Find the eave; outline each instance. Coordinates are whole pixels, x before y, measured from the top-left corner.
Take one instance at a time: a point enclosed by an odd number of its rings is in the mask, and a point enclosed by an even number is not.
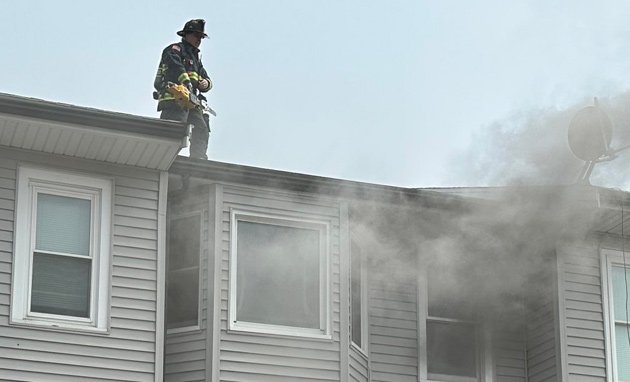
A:
[[[190,130],[188,124],[64,104],[0,93],[0,145],[9,147],[124,165],[153,169],[164,170],[169,168],[181,148],[185,147]]]

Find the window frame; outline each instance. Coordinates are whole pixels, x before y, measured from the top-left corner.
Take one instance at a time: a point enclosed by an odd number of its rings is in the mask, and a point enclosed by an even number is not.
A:
[[[353,272],[352,251],[355,246],[360,251],[360,291],[361,337],[361,345],[359,345],[353,340],[352,335],[353,331],[352,324],[352,317],[353,313],[352,308],[352,300],[350,302],[350,340],[351,346],[367,358],[369,353],[368,347],[369,343],[368,332],[368,281],[367,262],[364,248],[357,241],[352,241],[350,248],[351,248],[349,273],[350,277],[350,297],[352,298],[352,276]]]
[[[332,340],[330,309],[330,223],[326,221],[311,219],[300,216],[285,215],[241,209],[230,208],[230,217],[229,278],[228,286],[229,290],[228,313],[228,328],[232,333],[245,332],[276,336],[288,336]],[[319,234],[319,271],[319,292],[320,308],[319,329],[260,323],[237,320],[237,274],[238,250],[237,246],[238,230],[238,225],[240,221],[263,224],[268,224],[277,226],[316,230]]]
[[[43,328],[98,332],[105,333],[109,331],[109,315],[111,247],[112,199],[113,181],[108,178],[58,170],[24,165],[20,165],[17,170],[13,278],[11,309],[11,324],[35,326]],[[33,264],[35,245],[38,193],[90,200],[91,204],[90,250],[91,256],[90,301],[88,318],[31,311]]]
[[[203,251],[202,247],[204,226],[203,228],[203,217],[205,214],[205,210],[194,211],[183,213],[176,213],[169,217],[168,221],[167,238],[170,238],[171,222],[174,220],[187,218],[197,216],[199,219],[199,251],[198,256],[199,260],[198,267],[198,280],[197,287],[198,291],[197,308],[197,323],[193,325],[185,326],[174,328],[168,328],[167,315],[168,307],[165,312],[165,326],[167,329],[167,334],[189,333],[201,330],[202,309],[201,305],[203,296],[202,295],[202,281],[203,277],[202,270],[202,260],[201,255]],[[170,241],[167,244],[167,257],[170,256]],[[166,274],[166,280],[168,280],[170,271],[167,263]],[[167,291],[167,299],[168,297],[168,289]]]
[[[605,345],[607,363],[608,377],[613,382],[619,381],[617,365],[617,351],[615,331],[616,324],[614,312],[613,282],[612,273],[612,266],[624,267],[624,253],[622,250],[606,249],[601,249],[601,256],[602,294],[604,309],[604,324],[606,340],[606,347]],[[625,268],[630,271],[630,253],[625,252]],[[630,327],[630,320],[626,325]]]
[[[486,370],[486,361],[490,358],[489,351],[491,353],[490,344],[486,337],[485,328],[478,322],[473,320],[435,316],[430,316],[428,312],[429,299],[428,290],[428,274],[430,266],[419,270],[417,281],[418,341],[418,365],[419,381],[424,382],[479,382],[488,380],[489,370]],[[470,377],[446,374],[429,373],[428,368],[428,343],[427,322],[450,323],[457,325],[471,325],[474,327],[475,349],[475,360],[477,377]]]

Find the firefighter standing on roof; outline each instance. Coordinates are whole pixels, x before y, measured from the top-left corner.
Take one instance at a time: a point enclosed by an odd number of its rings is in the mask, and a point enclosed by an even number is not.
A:
[[[161,59],[154,85],[158,94],[158,111],[162,111],[159,118],[191,123],[194,127],[191,135],[190,156],[194,158],[207,159],[207,151],[209,135],[209,119],[205,117],[200,107],[188,109],[175,102],[175,97],[166,90],[166,86],[169,82],[183,85],[193,94],[205,100],[199,92],[205,93],[212,88],[212,83],[199,57],[199,48],[202,39],[208,37],[204,31],[205,21],[201,19],[187,21],[182,30],[176,33],[183,38],[181,42],[172,44],[163,50]]]

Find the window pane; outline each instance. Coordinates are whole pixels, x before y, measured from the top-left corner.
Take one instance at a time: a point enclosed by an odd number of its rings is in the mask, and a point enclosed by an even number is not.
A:
[[[37,200],[36,249],[41,250],[89,256],[89,252],[91,220],[91,200],[38,193]]]
[[[617,370],[619,381],[630,381],[630,342],[628,330],[630,329],[627,325],[621,325],[617,324],[615,328],[616,356],[617,362]]]
[[[170,224],[169,239],[169,269],[172,270],[194,267],[198,267],[200,256],[200,215],[195,215],[189,217],[179,218],[171,220]]]
[[[614,304],[614,315],[615,320],[629,321],[627,309],[630,309],[630,305],[626,307],[626,296],[630,296],[630,268],[625,270],[625,277],[624,274],[624,268],[619,266],[613,266],[612,269],[613,294]],[[627,288],[626,284],[626,276],[629,284]]]
[[[190,268],[190,269],[174,271],[169,272],[168,287],[167,324],[167,328],[173,328],[193,326],[198,325],[198,308],[199,290],[198,286],[199,276],[199,272],[198,268]]]
[[[429,316],[446,318],[463,319],[468,319],[470,320],[474,318],[474,308],[472,304],[473,299],[467,298],[470,288],[460,278],[450,275],[446,272],[429,269],[427,273],[428,291],[428,312]]]
[[[241,321],[320,329],[320,258],[319,231],[285,226],[239,221],[237,243],[237,320]]]
[[[82,317],[89,317],[90,299],[91,259],[85,259],[39,253],[35,253],[33,259],[33,275],[31,297],[31,312],[37,312]]]
[[[168,269],[167,318],[167,328],[174,328],[198,325],[199,281],[200,237],[200,216],[196,215],[172,220],[170,226],[168,256]]]
[[[361,341],[361,319],[362,321],[361,312],[361,253],[359,247],[353,243],[351,247],[351,310],[352,318],[351,316],[352,332],[352,341],[360,347],[362,346]]]
[[[429,373],[471,377],[476,377],[477,373],[475,334],[474,326],[469,324],[451,323],[427,321],[427,367]]]

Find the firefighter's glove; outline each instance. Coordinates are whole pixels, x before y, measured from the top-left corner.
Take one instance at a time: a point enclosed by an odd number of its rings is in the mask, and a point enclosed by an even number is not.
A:
[[[209,79],[204,79],[201,79],[198,84],[198,89],[203,92],[205,92],[209,91],[212,87],[213,85],[211,80]]]

